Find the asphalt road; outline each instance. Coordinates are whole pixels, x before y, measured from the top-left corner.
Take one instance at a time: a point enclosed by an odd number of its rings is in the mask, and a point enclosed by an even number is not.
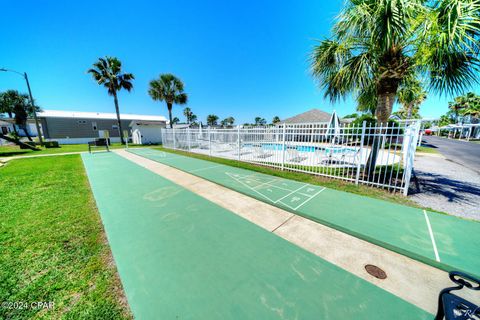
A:
[[[442,138],[435,136],[423,136],[422,145],[431,147],[435,148],[444,156],[449,160],[466,167],[479,173],[480,173],[480,144],[471,142],[461,141],[450,139]]]

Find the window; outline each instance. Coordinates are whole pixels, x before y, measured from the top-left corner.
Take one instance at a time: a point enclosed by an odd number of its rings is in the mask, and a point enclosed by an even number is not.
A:
[[[118,125],[112,125],[112,129],[114,130],[118,130]]]
[[[86,124],[86,120],[78,120],[77,123],[80,124]]]
[[[93,131],[97,131],[97,123],[96,122],[92,122],[92,127]]]

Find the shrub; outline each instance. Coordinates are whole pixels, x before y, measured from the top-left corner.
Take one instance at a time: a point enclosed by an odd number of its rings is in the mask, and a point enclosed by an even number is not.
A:
[[[375,117],[368,114],[364,114],[356,119],[349,125],[352,129],[347,129],[345,132],[352,135],[358,139],[360,139],[362,132],[362,127],[364,120],[366,123],[366,133],[368,136],[363,143],[366,145],[373,145],[374,136],[376,129],[372,129],[378,125]],[[387,140],[392,140],[396,136],[403,134],[404,130],[397,121],[390,119],[388,122],[388,129],[383,132],[389,139]]]
[[[58,141],[45,141],[44,144],[45,148],[59,148],[59,144]]]
[[[32,141],[28,141],[23,143],[26,145],[28,145],[34,148],[36,147],[36,143]],[[29,149],[29,148],[23,145],[20,145],[20,149]]]

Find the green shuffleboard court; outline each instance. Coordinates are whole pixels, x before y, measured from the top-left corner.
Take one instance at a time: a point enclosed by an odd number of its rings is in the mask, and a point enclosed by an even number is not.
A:
[[[371,198],[272,176],[243,169],[180,155],[147,148],[129,150],[130,152],[190,173],[271,204],[381,246],[447,271],[458,270],[480,277],[480,223]]]
[[[431,315],[370,283],[351,274],[251,223],[229,211],[113,153],[81,154],[127,298],[136,319],[430,319]],[[314,196],[313,191],[304,193],[309,196]]]

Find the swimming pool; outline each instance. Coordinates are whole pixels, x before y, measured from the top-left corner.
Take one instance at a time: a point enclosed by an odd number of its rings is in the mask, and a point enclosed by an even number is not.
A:
[[[328,154],[347,153],[356,151],[356,148],[340,147],[320,147],[300,145],[295,146],[288,145],[284,146],[288,149],[295,149],[300,152],[309,152],[322,151]],[[274,150],[279,151],[283,150],[283,144],[262,144],[262,149],[267,150]],[[259,146],[254,144],[245,144],[244,147],[248,147]]]

